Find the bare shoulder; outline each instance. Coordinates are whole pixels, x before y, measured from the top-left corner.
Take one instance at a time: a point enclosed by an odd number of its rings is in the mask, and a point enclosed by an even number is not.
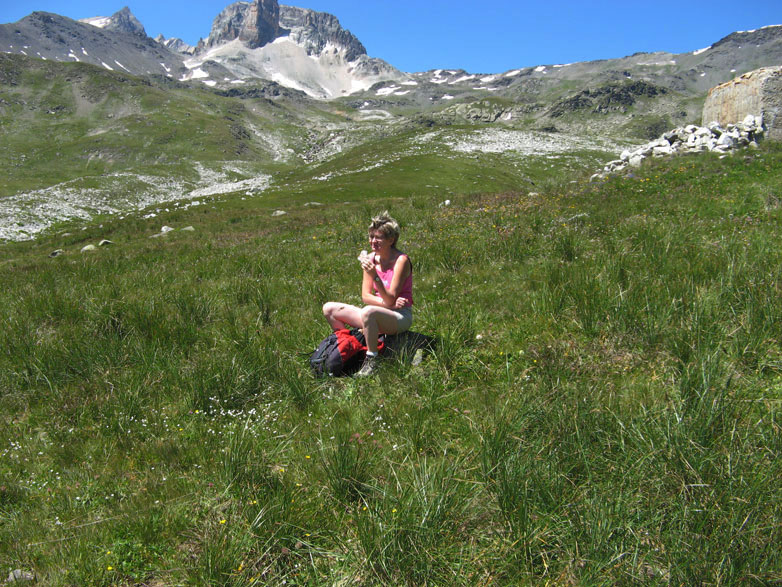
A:
[[[412,264],[407,254],[400,252],[398,256],[395,261],[395,270],[407,270],[412,271]]]

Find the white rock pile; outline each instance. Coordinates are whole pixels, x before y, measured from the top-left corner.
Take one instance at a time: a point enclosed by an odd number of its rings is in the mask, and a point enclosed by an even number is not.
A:
[[[620,154],[620,159],[609,162],[602,171],[592,175],[592,180],[602,179],[613,173],[620,172],[628,167],[639,167],[647,157],[664,157],[679,153],[703,152],[708,151],[727,153],[735,149],[751,146],[756,147],[758,141],[762,139],[765,129],[762,116],[748,115],[741,123],[729,124],[724,128],[715,121],[704,127],[693,125],[677,128],[664,134],[658,139],[632,150],[625,150]]]

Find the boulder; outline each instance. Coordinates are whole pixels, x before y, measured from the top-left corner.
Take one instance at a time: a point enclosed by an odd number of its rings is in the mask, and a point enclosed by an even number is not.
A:
[[[22,583],[31,582],[35,580],[35,575],[27,571],[20,569],[13,569],[9,574],[6,580],[6,584]]]
[[[766,127],[765,137],[772,140],[782,140],[782,66],[763,68],[747,73],[711,89],[706,99],[703,110],[703,122],[715,121],[724,126],[731,124],[743,126],[748,133]]]
[[[93,244],[89,244],[82,247],[81,252],[83,253],[85,252],[97,250],[97,247]]]

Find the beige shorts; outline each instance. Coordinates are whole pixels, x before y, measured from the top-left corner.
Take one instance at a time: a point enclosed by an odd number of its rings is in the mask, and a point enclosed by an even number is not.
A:
[[[409,330],[412,324],[413,318],[412,306],[408,306],[398,309],[392,310],[397,317],[397,333],[401,333]]]

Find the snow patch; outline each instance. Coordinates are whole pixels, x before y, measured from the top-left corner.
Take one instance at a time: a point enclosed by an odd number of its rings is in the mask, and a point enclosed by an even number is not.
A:
[[[712,46],[708,46],[708,47],[694,51],[693,51],[692,55],[696,56],[701,54],[704,53],[712,48]]]
[[[400,89],[398,86],[390,86],[392,87],[387,87],[379,89],[376,93],[377,96],[388,96],[393,94]]]
[[[782,27],[782,25],[769,25],[759,28],[761,29],[757,29],[745,31],[737,31],[737,33],[744,34],[757,32],[757,30],[762,30],[779,27]]]
[[[106,17],[98,16],[99,17],[94,17],[82,19],[78,22],[80,22],[91,25],[98,28],[105,28],[111,21],[110,17]]]
[[[101,64],[107,69],[111,71],[114,71],[114,69],[110,66],[104,62],[102,61],[101,60]]]

